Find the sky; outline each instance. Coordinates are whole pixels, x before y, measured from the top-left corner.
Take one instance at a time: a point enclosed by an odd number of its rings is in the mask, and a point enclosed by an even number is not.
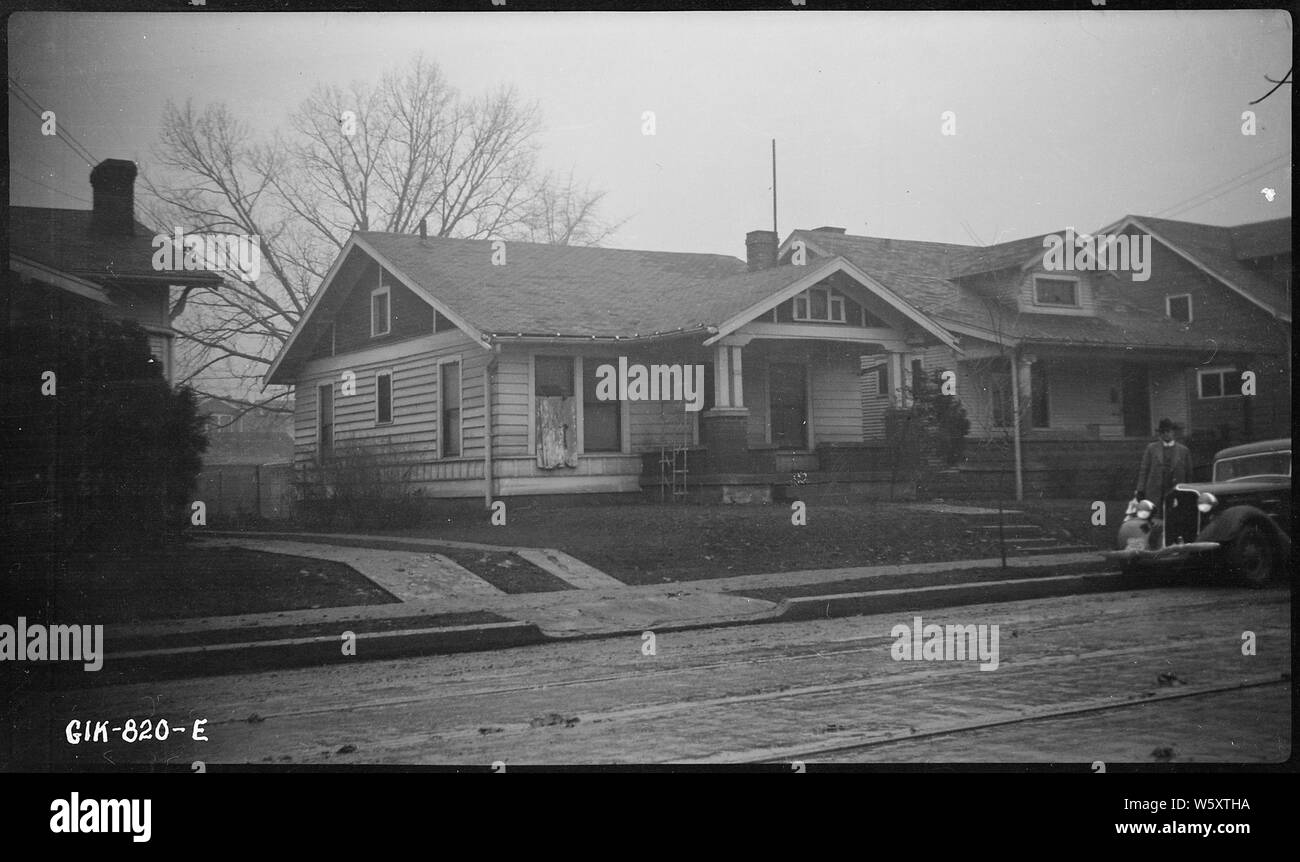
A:
[[[470,95],[510,83],[542,110],[541,163],[607,190],[602,215],[624,224],[606,246],[744,256],[744,233],[772,227],[771,140],[777,139],[779,233],[831,224],[862,235],[987,245],[1073,226],[1094,231],[1130,213],[1228,225],[1291,215],[1291,84],[1253,106],[1292,65],[1292,20],[1281,11],[829,12],[794,9],[778,12],[586,13],[19,13],[9,19],[9,74],[97,159],[129,158],[148,168],[165,101],[223,102],[264,135],[286,127],[287,117],[318,83],[370,82],[419,53],[439,64],[452,85]],[[40,122],[9,90],[10,202],[17,205],[89,208],[89,165],[58,138],[40,135]],[[1241,133],[1246,110],[1255,111],[1255,135]],[[654,112],[655,135],[643,134],[645,111]]]

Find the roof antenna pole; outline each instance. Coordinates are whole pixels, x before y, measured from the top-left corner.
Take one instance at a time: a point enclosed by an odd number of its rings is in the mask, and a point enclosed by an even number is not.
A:
[[[771,140],[772,159],[772,181],[773,203],[773,233],[776,234],[779,243],[779,235],[777,225],[777,184],[776,155],[775,138]]]

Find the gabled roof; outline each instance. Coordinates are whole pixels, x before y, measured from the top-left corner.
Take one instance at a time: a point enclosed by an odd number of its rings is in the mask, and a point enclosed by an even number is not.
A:
[[[11,254],[22,256],[52,268],[97,282],[104,279],[135,278],[164,279],[171,283],[219,283],[223,280],[215,273],[199,271],[156,271],[152,264],[155,232],[136,221],[132,235],[106,233],[95,228],[92,223],[93,213],[89,210],[11,206],[9,210],[9,246]]]
[[[516,334],[627,337],[671,332],[716,322],[718,304],[727,305],[727,290],[747,297],[747,284],[727,279],[747,272],[745,262],[726,255],[644,251],[514,242],[505,243],[505,265],[493,265],[493,241],[440,238],[377,232],[356,232],[359,246],[372,250],[418,286],[427,298],[435,297],[487,336]]]
[[[1211,274],[1267,311],[1288,318],[1291,310],[1290,298],[1283,288],[1244,265],[1234,247],[1232,228],[1214,226],[1143,216],[1128,216],[1132,221],[1193,259]],[[1280,230],[1277,226],[1261,229],[1256,225],[1247,225],[1244,235],[1247,239],[1272,243]],[[1286,231],[1289,236],[1289,219],[1286,219]]]
[[[925,314],[956,331],[1013,342],[1052,342],[1107,346],[1206,349],[1206,336],[1160,314],[1139,313],[1127,305],[1107,298],[1097,304],[1096,316],[1019,313],[1014,304],[976,290],[965,280],[970,276],[1018,266],[1043,255],[1043,235],[983,248],[962,245],[845,235],[823,231],[795,231],[781,246],[784,253],[795,239],[803,239],[813,253],[844,257]],[[1213,262],[1202,267],[1252,302],[1273,309],[1284,291],[1238,262],[1231,251],[1230,229],[1130,216],[1116,225],[1139,219],[1151,224],[1139,227],[1161,237],[1176,250],[1179,241],[1189,246],[1184,255],[1199,255]],[[1246,351],[1256,348],[1261,338],[1257,326],[1220,322],[1216,349]],[[1275,243],[1283,228],[1270,222],[1256,228],[1260,241]],[[1172,225],[1168,237],[1160,229]]]
[[[1231,236],[1232,247],[1238,260],[1246,260],[1277,255],[1291,255],[1292,241],[1291,217],[1270,220],[1228,228]]]

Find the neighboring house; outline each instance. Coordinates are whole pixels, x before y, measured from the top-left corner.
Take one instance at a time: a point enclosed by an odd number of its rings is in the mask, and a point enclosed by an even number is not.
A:
[[[244,464],[265,464],[273,462],[288,462],[293,458],[292,413],[276,411],[209,396],[198,403],[198,413],[205,418],[209,446],[203,456],[204,466]]]
[[[1044,272],[1042,236],[986,248],[849,236],[837,227],[795,232],[783,243],[769,230],[746,235],[747,261],[725,256],[539,245],[358,232],[349,239],[265,380],[295,386],[295,459],[308,482],[344,447],[365,446],[404,462],[409,480],[430,495],[453,497],[636,491],[662,480],[660,462],[689,466],[690,484],[718,491],[722,499],[768,499],[794,470],[866,481],[889,469],[891,417],[905,414],[916,373],[950,370],[977,442],[1021,439],[1030,492],[1093,492],[1059,473],[1101,450],[1126,461],[1163,415],[1181,422],[1188,431],[1264,436],[1289,420],[1289,220],[1230,229],[1129,217],[1116,230],[1153,233],[1150,280],[1133,282],[1126,274]],[[616,368],[625,365],[704,366],[703,411],[689,411],[681,400],[602,400],[600,366]],[[986,469],[1009,477],[1013,447],[976,447],[969,465],[987,491]],[[1224,392],[1238,370],[1258,370],[1259,394],[1248,401]]]
[[[95,167],[89,176],[93,192],[93,210],[80,210],[13,206],[9,207],[8,247],[9,251],[6,319],[10,326],[32,317],[63,318],[85,308],[97,308],[106,318],[136,320],[146,331],[152,351],[169,382],[174,382],[173,342],[176,334],[171,325],[169,287],[189,288],[219,285],[223,281],[217,274],[199,271],[156,271],[153,265],[155,232],[135,221],[133,191],[137,170],[133,162],[109,158]]]

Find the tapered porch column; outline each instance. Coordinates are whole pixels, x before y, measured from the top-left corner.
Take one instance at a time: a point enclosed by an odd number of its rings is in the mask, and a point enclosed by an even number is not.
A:
[[[749,471],[748,438],[749,409],[743,404],[743,383],[742,344],[724,342],[714,345],[714,408],[705,411],[702,418],[707,446],[707,458],[710,472],[740,473]]]

